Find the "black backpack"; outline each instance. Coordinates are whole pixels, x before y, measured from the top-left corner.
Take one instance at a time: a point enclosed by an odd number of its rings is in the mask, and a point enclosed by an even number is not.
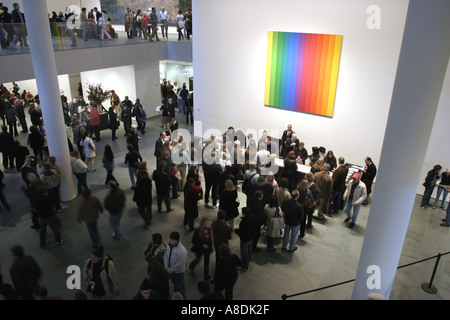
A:
[[[257,174],[257,172],[255,173],[251,176],[249,177],[251,178],[246,178],[243,183],[242,187],[242,191],[245,195],[246,194],[250,191],[251,183],[252,182],[250,182],[253,177]]]

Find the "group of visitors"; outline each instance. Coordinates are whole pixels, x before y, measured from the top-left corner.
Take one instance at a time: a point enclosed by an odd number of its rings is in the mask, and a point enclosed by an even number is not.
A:
[[[177,81],[172,82],[164,78],[160,86],[161,88],[161,106],[160,110],[161,118],[161,127],[165,130],[175,131],[172,130],[178,128],[178,124],[175,128],[172,126],[177,122],[172,120],[176,118],[176,109],[185,116],[187,124],[193,124],[193,116],[194,100],[193,92],[188,91],[186,83],[184,83],[179,87]]]

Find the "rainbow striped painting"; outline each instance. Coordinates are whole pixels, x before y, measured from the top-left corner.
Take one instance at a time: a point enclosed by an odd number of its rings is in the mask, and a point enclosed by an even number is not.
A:
[[[299,33],[268,31],[268,38],[266,76],[264,105],[273,107],[331,117],[333,116],[341,49],[343,36],[338,35]]]

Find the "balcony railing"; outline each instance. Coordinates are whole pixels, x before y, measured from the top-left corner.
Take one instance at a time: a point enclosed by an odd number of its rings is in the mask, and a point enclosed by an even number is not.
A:
[[[101,28],[94,23],[89,24],[85,28],[87,42],[83,38],[83,28],[75,28],[71,30],[68,28],[66,22],[51,22],[49,25],[51,32],[54,51],[61,51],[85,48],[90,48],[114,46],[130,45],[152,40],[157,41],[156,35],[152,37],[151,27],[147,28],[137,28],[134,30],[125,31],[124,25],[110,25],[106,30],[111,37],[111,41],[105,33],[102,41],[101,36]],[[15,25],[2,23],[0,31],[0,37],[2,48],[0,51],[0,56],[7,55],[26,54],[30,53],[27,33],[25,28],[19,28]],[[162,25],[158,24],[157,29],[157,33],[159,41],[178,41],[179,38],[177,28],[175,23],[170,23],[168,29],[168,37],[162,38]],[[190,42],[185,36],[184,28],[181,30],[183,41]],[[74,37],[72,39],[72,31]]]

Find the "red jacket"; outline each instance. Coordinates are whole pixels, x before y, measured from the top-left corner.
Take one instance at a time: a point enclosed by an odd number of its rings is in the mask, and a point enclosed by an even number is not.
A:
[[[99,113],[97,107],[93,107],[91,111],[88,116],[90,124],[90,125],[95,126],[100,125],[100,120]]]

